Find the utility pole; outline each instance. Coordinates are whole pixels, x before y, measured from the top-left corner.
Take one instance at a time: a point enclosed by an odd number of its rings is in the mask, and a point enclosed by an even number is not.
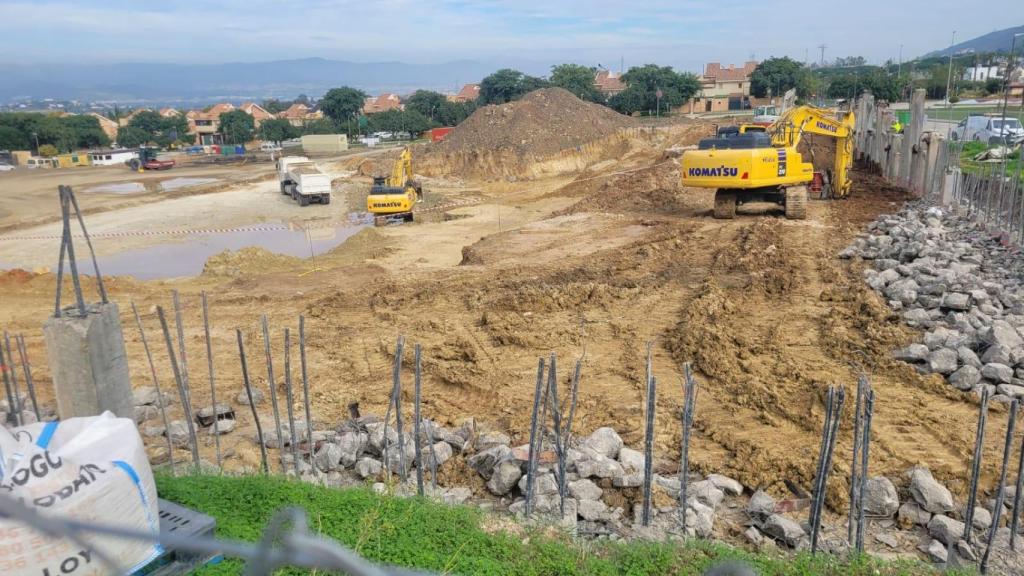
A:
[[[901,75],[902,60],[902,56],[903,44],[899,45],[898,69],[897,78],[899,79]]]
[[[818,47],[820,51],[820,66],[824,68],[824,53],[827,46],[824,44],[822,44],[818,46]]]

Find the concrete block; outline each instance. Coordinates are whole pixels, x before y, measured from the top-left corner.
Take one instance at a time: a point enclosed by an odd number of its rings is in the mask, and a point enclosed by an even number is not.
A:
[[[43,325],[47,353],[54,384],[58,413],[61,419],[82,416],[94,416],[108,410],[119,417],[134,418],[133,398],[121,324],[117,305],[113,303],[89,305],[86,317],[77,316],[77,310],[61,317],[51,317]]]

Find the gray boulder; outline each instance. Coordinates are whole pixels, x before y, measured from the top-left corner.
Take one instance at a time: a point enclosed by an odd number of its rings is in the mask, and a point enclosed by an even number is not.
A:
[[[992,364],[990,363],[1009,365],[1013,363],[1012,361],[1010,349],[999,345],[993,345],[988,347],[982,355],[981,360],[984,364]]]
[[[774,513],[775,505],[775,500],[763,490],[759,490],[752,495],[747,507],[747,512],[751,519],[758,523],[761,523]]]
[[[545,495],[558,494],[558,484],[553,473],[538,473],[534,483],[534,495]],[[528,476],[524,475],[519,480],[518,485],[521,492],[525,495],[527,491]]]
[[[580,500],[599,500],[603,493],[602,489],[589,479],[581,479],[568,483],[568,491],[571,496]]]
[[[957,292],[948,292],[943,296],[941,306],[948,309],[964,311],[968,310],[970,307],[970,297],[968,294]]]
[[[907,362],[922,362],[928,359],[930,352],[929,348],[925,344],[915,343],[894,352],[893,355],[895,359]]]
[[[359,458],[368,442],[368,435],[361,432],[349,431],[340,435],[337,439],[337,446],[341,453],[335,462],[346,468],[353,466]]]
[[[423,460],[422,466],[426,469],[430,469],[435,466],[439,468],[453,456],[454,451],[452,446],[448,443],[444,441],[434,443],[432,452],[429,446],[421,447],[421,456]]]
[[[984,365],[981,371],[981,375],[985,378],[994,382],[1006,384],[1011,382],[1013,375],[1013,368],[1004,364],[993,363],[989,363]]]
[[[382,472],[383,468],[382,462],[370,457],[363,457],[357,461],[354,468],[357,475],[361,478],[365,479],[378,476]]]
[[[511,441],[510,437],[503,433],[492,431],[479,436],[476,442],[477,451],[485,450],[500,445],[510,445]]]
[[[992,520],[991,512],[987,508],[976,506],[974,510],[974,514],[972,518],[972,527],[979,530],[986,530],[991,526]]]
[[[707,538],[711,536],[713,532],[714,510],[698,501],[692,501],[687,505],[686,524],[687,533],[691,532],[696,536],[703,538]]]
[[[907,502],[901,505],[898,511],[898,517],[901,522],[910,524],[923,526],[927,525],[931,518],[932,514],[921,508],[920,505],[913,501]]]
[[[1009,350],[1024,346],[1024,340],[1015,328],[1005,320],[994,320],[990,328],[983,333],[983,337],[988,344],[999,345]]]
[[[924,510],[936,514],[941,514],[953,510],[953,499],[949,490],[934,479],[929,470],[925,468],[917,467],[911,471],[910,493],[912,497]]]
[[[958,356],[956,351],[948,348],[941,348],[930,353],[928,359],[928,367],[931,372],[946,375],[950,374],[957,369],[958,361]]]
[[[581,478],[614,478],[625,475],[621,464],[616,460],[596,454],[592,457],[583,459],[576,462],[576,468],[577,472]]]
[[[517,462],[510,460],[506,460],[498,464],[494,469],[490,479],[487,481],[486,486],[490,492],[496,495],[501,496],[509,493],[516,485],[522,476],[521,468]]]
[[[800,540],[806,536],[806,532],[798,523],[779,514],[773,514],[766,519],[764,524],[763,531],[777,540],[781,541],[791,547],[796,547]]]
[[[342,457],[342,448],[338,445],[334,443],[323,443],[316,452],[313,460],[316,467],[320,470],[326,472],[334,471],[339,469],[339,463]]]
[[[719,505],[725,496],[724,492],[718,488],[710,480],[705,480],[693,483],[689,486],[687,494],[688,499],[692,498],[713,509]]]
[[[961,538],[964,532],[965,524],[952,518],[939,514],[935,514],[927,525],[928,532],[934,538],[947,545],[954,544]]]
[[[603,427],[596,430],[582,442],[582,446],[590,449],[607,458],[616,459],[623,445],[623,441],[615,430],[609,427]]]
[[[208,435],[212,436],[217,435],[223,435],[231,432],[237,427],[237,420],[233,419],[224,419],[217,421],[216,426],[210,426],[207,430]]]
[[[577,507],[577,512],[580,517],[588,521],[606,521],[609,516],[609,510],[607,505],[603,502],[599,500],[579,500]]]
[[[645,459],[643,453],[640,452],[627,447],[623,447],[619,450],[618,459],[625,472],[642,472],[644,468],[644,463]]]
[[[924,552],[925,552],[932,561],[938,563],[946,563],[948,559],[948,551],[946,546],[939,540],[933,539],[926,547],[923,543],[919,548]]]
[[[169,423],[166,433],[167,437],[170,438],[172,445],[176,447],[188,447],[190,444],[190,438],[187,425],[184,421],[178,420],[174,420]]]
[[[896,513],[900,506],[897,490],[893,483],[887,477],[874,477],[868,479],[866,483],[865,502],[865,513],[870,516],[877,517],[891,517]]]
[[[512,449],[505,445],[498,445],[475,454],[467,459],[467,463],[471,468],[475,470],[486,480],[490,478],[494,469],[499,463],[512,458]]]
[[[1009,384],[1001,384],[996,387],[999,394],[1018,399],[1024,398],[1024,386]]]
[[[743,490],[743,487],[741,483],[731,478],[718,474],[711,474],[707,476],[706,480],[710,482],[716,487],[729,495],[736,496],[742,494]]]
[[[958,389],[966,391],[970,390],[981,381],[981,373],[974,365],[965,364],[948,377],[949,382]]]

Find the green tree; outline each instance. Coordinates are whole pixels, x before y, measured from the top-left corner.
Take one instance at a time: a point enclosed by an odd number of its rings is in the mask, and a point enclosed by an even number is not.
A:
[[[604,94],[599,91],[594,83],[596,68],[569,63],[553,66],[550,80],[551,84],[565,89],[582,99],[587,101],[601,103],[605,102]]]
[[[274,98],[262,100],[261,106],[266,110],[272,114],[276,114],[285,110],[290,106],[290,102],[283,102]]]
[[[120,127],[117,134],[117,143],[121,146],[131,148],[138,147],[149,143],[153,140],[151,134],[140,128],[129,126]]]
[[[142,111],[133,116],[127,125],[141,129],[150,134],[157,134],[161,132],[165,124],[164,119],[160,114],[154,111]]]
[[[223,135],[225,143],[230,144],[241,144],[250,141],[253,137],[255,129],[254,120],[252,116],[241,110],[234,110],[219,114],[219,131]]]
[[[98,121],[95,117],[87,115],[74,115],[61,118],[61,122],[70,129],[74,136],[74,148],[94,148],[110,145],[110,139],[101,128]]]
[[[395,132],[407,132],[413,135],[419,134],[429,129],[432,124],[428,117],[415,110],[402,110],[395,109],[369,115],[369,129],[370,133],[380,131]]]
[[[630,68],[621,78],[628,85],[625,90],[609,99],[609,105],[620,113],[627,114],[648,112],[654,115],[660,107],[662,115],[681,105],[700,91],[700,81],[691,73],[677,73],[669,66],[658,66],[654,64],[648,64],[643,66]],[[660,101],[658,97],[659,89],[661,93]]]
[[[24,150],[31,146],[28,141],[20,131],[12,126],[0,125],[0,149],[7,150]]]
[[[330,89],[320,101],[320,108],[326,116],[332,119],[339,124],[345,122],[362,109],[364,101],[367,96],[363,91],[348,87]]]
[[[467,101],[465,102],[446,102],[438,116],[438,119],[441,124],[447,126],[456,126],[472,114],[476,110],[477,106],[475,101]]]
[[[411,110],[416,112],[431,119],[437,118],[448,102],[445,96],[437,92],[426,90],[417,90],[405,103],[406,110]]]
[[[269,119],[262,122],[258,130],[259,136],[264,140],[278,142],[298,137],[301,132],[286,119]]]
[[[750,78],[750,86],[751,94],[756,97],[767,97],[769,89],[773,95],[780,95],[792,88],[796,88],[798,97],[807,98],[812,94],[813,82],[808,72],[801,63],[786,57],[780,58],[770,58],[757,65]]]
[[[329,118],[323,118],[307,122],[303,125],[301,130],[302,134],[324,134],[347,133],[347,131],[343,129],[337,124]],[[341,127],[346,124],[341,123]]]
[[[530,76],[514,69],[502,69],[484,78],[481,82],[478,100],[480,105],[493,104],[500,104],[513,101],[534,90],[548,86],[547,82],[542,79]]]
[[[984,84],[984,91],[986,95],[990,95],[999,92],[1002,88],[1002,80],[997,78],[993,78],[989,77],[991,78],[987,78]]]
[[[39,146],[38,152],[40,156],[47,157],[51,157],[55,156],[59,153],[57,148],[51,144],[43,144]]]

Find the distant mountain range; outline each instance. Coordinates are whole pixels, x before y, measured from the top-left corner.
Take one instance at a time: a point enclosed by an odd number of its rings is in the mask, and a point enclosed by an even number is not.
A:
[[[456,90],[464,83],[476,82],[496,69],[496,65],[467,60],[425,65],[397,62],[360,63],[319,58],[249,63],[197,64],[130,63],[120,64],[84,64],[77,60],[73,63],[24,65],[0,63],[0,102],[26,98],[47,98],[88,101],[115,101],[123,103],[143,103],[208,102],[214,100],[261,100],[268,97],[293,98],[299,94],[318,96],[333,87],[349,85],[374,94],[385,91],[403,94],[419,89]]]
[[[963,53],[1001,52],[1008,53],[1010,49],[1013,35],[1024,32],[1024,25],[991,32],[946,48],[928,53],[923,57],[947,57],[951,53],[955,55]],[[1020,52],[1024,43],[1024,38],[1018,38],[1015,52]]]

